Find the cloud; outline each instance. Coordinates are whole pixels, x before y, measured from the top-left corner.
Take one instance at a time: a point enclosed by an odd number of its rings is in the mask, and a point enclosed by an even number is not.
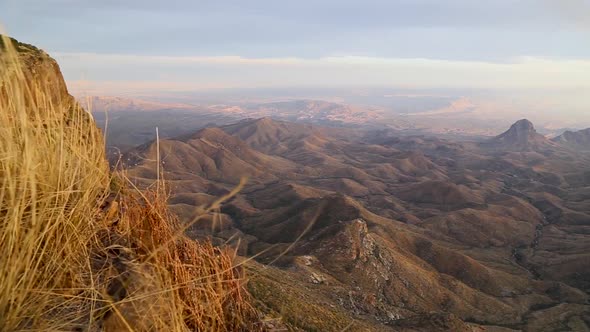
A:
[[[585,30],[590,32],[590,1],[586,0],[561,0],[557,1],[551,0],[544,0],[543,3],[549,8],[554,9],[554,11],[559,17],[561,15],[563,22]]]
[[[531,54],[546,56],[590,56],[590,44],[584,42],[589,35],[578,27],[587,20],[588,9],[582,6],[588,0],[497,0],[491,1],[455,0],[325,0],[321,1],[309,0],[292,1],[258,0],[195,1],[187,0],[99,0],[1,0],[0,5],[0,20],[15,37],[48,49],[72,52],[147,54],[160,54],[163,50],[170,55],[197,55],[238,54],[254,58],[267,57],[289,57],[316,58],[333,54],[363,54],[378,57],[426,57],[455,60],[495,60],[507,57]]]
[[[309,59],[293,57],[283,58],[253,58],[237,56],[164,56],[55,52],[54,56],[58,59],[69,81],[79,81],[81,76],[87,80],[97,82],[117,82],[117,88],[149,87],[169,90],[180,89],[197,89],[205,87],[309,87],[376,86],[424,88],[463,88],[518,89],[540,88],[547,89],[590,89],[590,59],[573,59],[530,57],[516,57],[503,62],[466,61],[419,58],[392,58],[357,56],[332,56]]]
[[[119,54],[78,53],[64,52],[53,52],[52,55],[65,61],[72,60],[76,60],[83,61],[87,63],[93,63],[97,61],[103,64],[122,65],[146,64],[157,65],[179,65],[202,64],[217,64],[240,65],[287,65],[304,63],[306,61],[295,57],[287,58],[246,58],[239,56],[165,56],[143,55]]]

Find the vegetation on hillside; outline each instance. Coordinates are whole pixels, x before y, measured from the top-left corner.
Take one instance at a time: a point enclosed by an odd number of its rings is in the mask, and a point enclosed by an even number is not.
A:
[[[216,248],[208,243],[198,243],[185,237],[182,228],[167,208],[164,186],[158,185],[153,191],[143,192],[133,189],[124,176],[110,174],[104,153],[104,138],[87,113],[65,92],[60,95],[61,73],[38,64],[54,61],[41,51],[2,37],[0,73],[0,250],[0,331],[34,330],[171,331],[253,331],[262,329],[258,313],[249,303],[249,297],[244,288],[244,278],[232,252]],[[23,57],[22,52],[24,48],[34,53],[36,69]]]

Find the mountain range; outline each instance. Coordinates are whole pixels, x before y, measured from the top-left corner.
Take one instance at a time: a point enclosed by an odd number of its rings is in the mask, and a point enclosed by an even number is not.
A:
[[[475,111],[475,102],[463,97],[458,99],[443,98],[440,105],[421,104],[420,100],[428,97],[387,98],[390,104],[376,105],[371,104],[371,98],[356,101],[363,104],[350,104],[337,98],[326,98],[331,101],[313,99],[273,98],[246,99],[208,100],[177,97],[130,98],[98,96],[79,98],[82,105],[89,105],[99,127],[108,131],[107,145],[124,150],[155,139],[155,127],[159,128],[159,136],[169,138],[191,133],[201,128],[231,124],[247,118],[257,118],[270,117],[276,120],[312,124],[324,127],[339,127],[356,129],[355,133],[364,132],[388,131],[397,136],[414,136],[418,135],[442,137],[454,140],[483,140],[492,137],[510,125],[517,115],[497,114],[497,107],[486,104],[485,111]],[[556,137],[572,128],[566,128],[558,121],[543,121],[537,128],[540,134],[550,137]],[[401,112],[394,106],[409,98],[414,100],[416,110],[408,113]]]
[[[204,129],[177,137],[148,142],[120,156],[130,175],[141,186],[148,186],[157,176],[158,162],[171,189],[170,207],[190,226],[186,232],[195,239],[212,238],[217,245],[234,247],[243,256],[252,257],[250,290],[269,311],[285,313],[285,319],[305,330],[340,330],[351,322],[359,330],[430,331],[441,330],[464,331],[542,331],[575,330],[590,325],[590,253],[590,158],[587,131],[568,133],[551,140],[537,133],[531,121],[519,120],[504,133],[483,141],[457,141],[421,136],[397,136],[393,133],[359,134],[352,128],[328,128],[316,125],[259,118]],[[227,194],[246,177],[248,182],[239,193],[221,207],[219,213],[194,221],[202,207]]]

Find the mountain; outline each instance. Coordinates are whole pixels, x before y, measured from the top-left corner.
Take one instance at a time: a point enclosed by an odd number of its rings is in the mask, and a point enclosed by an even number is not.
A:
[[[314,145],[321,145],[325,144],[325,139],[322,134],[311,125],[307,124],[290,123],[271,119],[267,116],[259,119],[241,121],[235,124],[224,126],[221,128],[226,132],[239,138],[254,148],[266,153],[272,152],[276,154],[280,154],[296,148],[299,145],[309,144]]]
[[[240,139],[230,135],[218,128],[205,128],[193,134],[184,136],[174,139],[163,139],[157,144],[147,144],[124,155],[122,160],[129,165],[142,165],[134,169],[134,175],[141,177],[152,177],[156,175],[154,166],[159,155],[162,166],[173,176],[167,179],[171,181],[180,181],[197,180],[197,183],[203,183],[208,180],[226,184],[237,185],[242,177],[247,177],[261,181],[275,180],[279,174],[286,174],[294,169],[294,165],[289,161],[278,157],[267,155],[253,149]],[[148,162],[141,162],[144,160],[151,160]]]
[[[513,124],[507,131],[495,137],[488,142],[489,145],[495,148],[516,151],[527,151],[553,147],[555,145],[552,142],[544,136],[538,133],[535,129],[533,124],[529,120],[523,119]]]
[[[559,136],[554,138],[553,141],[566,146],[579,150],[590,150],[590,128],[582,130],[573,132],[569,131],[564,132],[563,134]]]
[[[348,124],[348,125],[361,124],[376,121],[383,118],[382,111],[378,111],[361,108],[345,104],[330,102],[319,100],[294,100],[252,104],[246,104],[240,111],[251,117],[279,116],[283,119],[291,121],[303,121],[323,124],[321,123]]]
[[[186,104],[178,103],[165,103],[156,101],[130,98],[107,96],[86,96],[78,98],[78,101],[82,104],[88,103],[91,107],[92,112],[102,113],[109,112],[133,112],[138,111],[149,112],[170,109],[179,110],[198,110],[198,107]]]
[[[212,112],[206,107],[179,103],[163,102],[133,98],[101,96],[77,97],[79,102],[90,110],[99,128],[106,132],[107,146],[113,150],[125,151],[129,149],[156,139],[156,126],[160,138],[175,137],[192,133],[201,128],[207,127],[213,124],[220,125],[233,123],[239,120],[237,117],[219,112]]]
[[[201,206],[232,190],[241,176],[249,177],[246,185],[230,200],[221,206],[219,215],[190,226],[187,231],[194,239],[210,238],[218,245],[235,247],[240,254],[256,258],[251,268],[258,272],[250,286],[259,301],[270,311],[281,312],[300,328],[332,331],[352,323],[359,330],[377,330],[442,330],[560,330],[589,320],[589,253],[590,188],[590,156],[553,143],[536,132],[531,122],[520,120],[505,133],[485,143],[452,141],[426,137],[375,137],[358,135],[354,129],[337,129],[265,118],[246,120],[159,142],[161,164],[171,189],[171,206],[185,223],[195,219]],[[128,173],[147,186],[156,176],[157,145],[155,141],[134,150]]]

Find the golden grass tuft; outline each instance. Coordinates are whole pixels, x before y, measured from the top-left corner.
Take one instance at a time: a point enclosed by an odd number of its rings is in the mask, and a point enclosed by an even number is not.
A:
[[[236,267],[235,251],[215,247],[209,242],[197,242],[184,236],[183,230],[176,216],[169,212],[165,195],[156,191],[149,191],[144,194],[128,196],[121,201],[124,213],[117,226],[127,238],[130,245],[138,256],[138,260],[148,265],[157,273],[161,283],[166,284],[163,288],[171,291],[170,295],[182,313],[183,322],[190,330],[203,331],[252,331],[261,330],[258,313],[250,304],[249,297],[244,287],[243,269]]]
[[[89,115],[68,95],[56,62],[37,49],[23,56],[5,36],[0,44],[0,222],[0,331],[48,330],[53,331],[243,331],[260,330],[258,314],[249,304],[243,277],[236,266],[233,253],[213,247],[210,243],[197,243],[185,237],[176,218],[168,212],[165,197],[160,191],[143,193],[133,190],[113,190],[115,181],[109,172],[105,157],[104,139]]]
[[[62,312],[70,303],[76,288],[81,287],[87,265],[88,245],[95,232],[93,216],[97,214],[97,203],[104,196],[109,175],[99,131],[93,126],[87,113],[69,102],[57,103],[51,96],[56,92],[47,90],[43,80],[37,79],[40,74],[51,80],[50,73],[33,73],[22,65],[21,59],[9,41],[4,39],[5,48],[0,58],[0,266],[0,330],[7,331],[34,329],[61,329],[75,319],[63,311],[64,319],[54,323],[50,313]]]

